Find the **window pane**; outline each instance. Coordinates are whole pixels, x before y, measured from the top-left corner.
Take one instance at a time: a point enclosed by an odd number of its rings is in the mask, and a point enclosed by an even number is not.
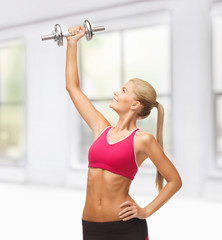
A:
[[[0,163],[1,163],[7,159],[8,160],[16,162],[20,157],[23,157],[25,144],[24,133],[24,110],[23,106],[17,105],[19,106],[0,106]]]
[[[222,96],[218,96],[216,100],[216,125],[217,129],[216,134],[216,139],[217,157],[217,165],[220,167],[222,167]]]
[[[213,72],[213,81],[214,91],[217,92],[221,92],[222,90],[222,80],[221,82],[222,76],[222,70],[221,66],[222,60],[222,30],[221,32],[222,26],[222,16],[218,15],[217,15],[213,17],[212,24],[212,56],[213,66],[212,64]]]
[[[215,116],[216,118],[216,127],[215,125],[216,131],[216,164],[218,167],[222,167],[222,98],[220,94],[222,93],[222,81],[221,83],[222,73],[221,67],[222,59],[222,35],[221,31],[222,25],[222,15],[214,15],[212,19],[212,59],[213,65],[212,63],[213,79],[213,90],[215,94],[216,108]]]
[[[120,47],[120,32],[112,32],[108,33],[104,33],[100,35],[98,34],[91,42],[85,41],[87,40],[81,42],[81,64],[80,62],[81,70],[81,75],[80,79],[81,83],[81,87],[88,98],[101,98],[112,97],[115,89],[119,89],[121,80],[121,67],[120,58],[121,54]],[[114,89],[113,92],[109,89]]]
[[[24,91],[24,46],[22,42],[17,42],[14,44],[10,44],[3,48],[0,48],[0,101],[4,103],[9,102],[21,102],[23,101]]]
[[[155,25],[157,26],[125,30],[123,35],[124,43],[124,78],[125,82],[134,77],[145,80],[152,84],[157,92],[157,95],[170,93],[171,89],[170,80],[170,29],[169,25]],[[163,105],[165,111],[163,135],[163,144],[164,150],[169,157],[172,153],[171,130],[171,122],[170,118],[171,114],[170,101],[169,97],[158,97],[158,101]],[[147,119],[138,120],[138,127],[143,131],[151,133],[156,137],[157,114],[157,110],[155,107]],[[150,159],[147,158],[143,163],[141,167],[144,168],[154,166]]]
[[[125,82],[134,77],[140,78],[146,80],[153,85],[158,89],[158,93],[164,94],[170,92],[170,29],[169,25],[157,25],[157,26],[125,30],[123,34],[124,60],[124,78]]]

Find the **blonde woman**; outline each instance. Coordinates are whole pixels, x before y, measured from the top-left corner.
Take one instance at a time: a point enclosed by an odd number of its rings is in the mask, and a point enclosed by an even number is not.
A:
[[[157,95],[155,89],[147,81],[136,78],[131,79],[123,85],[120,91],[114,93],[113,99],[109,106],[119,115],[119,119],[115,127],[112,127],[110,123],[92,104],[80,88],[77,63],[77,48],[78,42],[85,34],[85,28],[80,25],[68,29],[74,36],[67,37],[66,68],[66,88],[78,112],[88,125],[94,134],[94,140],[88,152],[88,166],[87,189],[84,209],[82,214],[83,240],[147,240],[149,239],[146,219],[154,213],[176,193],[182,187],[182,181],[178,172],[172,163],[165,154],[163,150],[163,145],[162,134],[164,111],[163,106],[156,101]],[[156,172],[155,185],[158,190],[158,194],[156,198],[145,207],[140,207],[129,194],[129,188],[139,168],[148,157],[156,167]],[[156,139],[152,134],[142,131],[136,126],[137,120],[147,118],[154,107],[157,107],[158,113]],[[164,177],[168,183],[163,187]]]

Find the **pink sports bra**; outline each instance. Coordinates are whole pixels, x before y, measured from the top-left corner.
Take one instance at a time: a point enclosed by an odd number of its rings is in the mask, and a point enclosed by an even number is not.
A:
[[[123,176],[133,180],[138,170],[138,166],[136,162],[135,152],[134,148],[134,144],[135,136],[139,129],[137,128],[133,130],[130,134],[121,140],[117,141],[111,144],[108,139],[108,135],[113,126],[109,126],[104,129],[100,135],[93,143],[89,149],[88,154],[88,167],[97,168],[101,168],[109,171]]]

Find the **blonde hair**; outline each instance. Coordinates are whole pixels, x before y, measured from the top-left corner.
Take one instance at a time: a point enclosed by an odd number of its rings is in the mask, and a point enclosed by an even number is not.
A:
[[[153,107],[157,107],[157,120],[156,137],[157,141],[163,149],[163,127],[164,113],[164,109],[162,105],[156,101],[157,97],[156,91],[155,90],[151,84],[144,80],[137,78],[131,78],[133,79],[128,80],[133,82],[135,86],[134,91],[138,101],[142,104],[143,108],[142,109],[138,114],[139,119],[143,119],[147,117],[150,113],[153,108]],[[157,168],[156,170],[155,185],[156,189],[157,187],[158,193],[162,190],[164,181],[163,177],[158,170]]]

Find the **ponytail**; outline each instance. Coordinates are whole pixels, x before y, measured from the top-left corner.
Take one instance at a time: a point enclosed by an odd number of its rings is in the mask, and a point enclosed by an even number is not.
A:
[[[159,143],[163,150],[163,127],[164,113],[164,109],[162,105],[159,103],[157,101],[155,105],[157,109],[157,122],[156,135],[156,139],[158,143]],[[158,192],[158,193],[162,190],[164,182],[164,178],[163,177],[158,170],[159,169],[156,169],[155,186]]]

